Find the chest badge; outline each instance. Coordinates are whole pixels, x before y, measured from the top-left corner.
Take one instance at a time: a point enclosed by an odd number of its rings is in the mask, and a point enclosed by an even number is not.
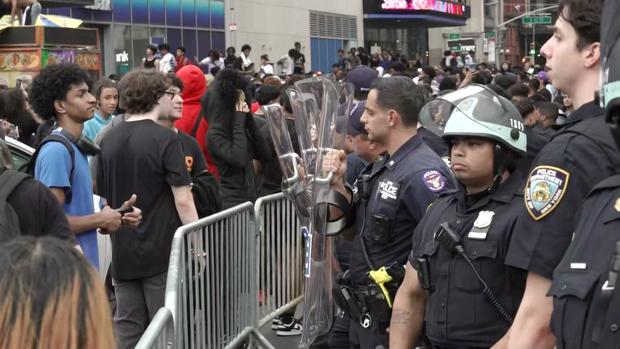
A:
[[[493,217],[496,213],[493,211],[480,211],[477,218],[474,223],[474,227],[482,229],[483,228],[487,228],[491,225]]]
[[[617,212],[620,212],[620,198],[618,198],[615,203],[614,207]]]
[[[469,239],[480,240],[485,240],[494,216],[496,212],[492,211],[480,211],[475,221],[474,221],[472,230],[469,232],[468,237]]]

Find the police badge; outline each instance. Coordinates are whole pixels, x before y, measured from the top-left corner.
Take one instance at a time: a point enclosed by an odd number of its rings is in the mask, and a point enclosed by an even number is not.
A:
[[[487,236],[488,231],[493,219],[495,212],[493,211],[480,211],[476,219],[473,224],[473,229],[468,233],[468,238],[476,240],[485,240]]]
[[[527,182],[524,194],[525,204],[529,214],[533,219],[538,221],[553,211],[560,202],[565,192],[568,185],[570,174],[566,171],[557,167],[547,166],[539,166],[533,169]]]

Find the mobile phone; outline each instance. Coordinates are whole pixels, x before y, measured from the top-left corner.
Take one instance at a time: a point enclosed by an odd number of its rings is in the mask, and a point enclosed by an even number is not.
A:
[[[120,213],[122,215],[129,213],[133,211],[133,208],[131,207],[122,207],[115,210]]]

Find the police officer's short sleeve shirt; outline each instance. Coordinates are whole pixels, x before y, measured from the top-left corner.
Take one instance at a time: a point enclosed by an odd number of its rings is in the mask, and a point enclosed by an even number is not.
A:
[[[506,263],[515,267],[527,270],[551,279],[553,271],[561,259],[569,244],[573,233],[575,215],[587,194],[595,185],[615,172],[615,168],[620,162],[615,144],[609,132],[602,115],[602,110],[592,103],[588,103],[573,113],[568,126],[559,131],[541,151],[534,161],[524,189],[524,207],[517,222],[516,230],[506,258]]]
[[[410,242],[414,229],[423,216],[428,206],[437,198],[440,193],[455,186],[451,172],[441,158],[422,142],[420,137],[414,136],[400,148],[392,157],[380,159],[367,168],[372,177],[372,191],[367,205],[361,204],[357,205],[356,225],[357,233],[352,248],[350,270],[353,284],[368,284],[366,274],[370,268],[366,262],[360,241],[362,239],[369,257],[375,268],[388,265],[395,262],[405,265],[411,247]]]

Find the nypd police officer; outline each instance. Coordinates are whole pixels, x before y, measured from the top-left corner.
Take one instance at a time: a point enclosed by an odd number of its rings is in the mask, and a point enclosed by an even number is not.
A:
[[[388,150],[363,171],[354,188],[355,216],[355,228],[350,230],[354,238],[351,254],[349,273],[343,277],[334,293],[340,308],[345,310],[351,317],[350,340],[352,348],[375,348],[388,345],[387,329],[394,295],[404,275],[403,266],[409,253],[412,233],[429,205],[444,191],[455,187],[452,175],[443,160],[428,147],[417,134],[418,115],[426,100],[423,90],[406,77],[390,77],[375,80],[371,86],[364,114],[361,119],[368,133],[368,138]],[[346,196],[350,196],[343,183],[343,176],[346,170],[343,152],[334,152],[325,157],[324,168],[335,173],[331,186]]]
[[[588,195],[578,217],[574,238],[566,254],[554,272],[552,286],[549,293],[553,296],[554,302],[551,327],[556,339],[556,348],[620,348],[620,281],[618,277],[620,272],[620,176],[615,175],[598,184]],[[620,80],[620,23],[617,16],[620,10],[620,2],[611,0],[606,0],[603,5],[602,20],[602,50],[604,75],[602,100],[606,108],[606,115],[616,142],[620,145],[620,93],[617,87]]]
[[[447,120],[444,128],[440,125],[433,129],[443,129],[443,138],[450,143],[451,167],[460,186],[456,189],[444,192],[430,208],[414,232],[413,249],[406,267],[405,279],[396,296],[390,327],[390,348],[412,349],[422,331],[422,323],[426,321],[426,336],[434,348],[489,348],[501,340],[505,342],[507,332],[520,302],[525,285],[526,271],[506,266],[504,262],[510,241],[523,199],[522,187],[523,177],[516,169],[515,159],[526,154],[526,137],[520,112],[509,101],[482,85],[470,85],[458,91],[444,95],[429,103],[421,113],[424,120]],[[449,117],[427,116],[435,110],[451,111]]]
[[[520,348],[553,348],[555,340],[549,328],[553,301],[548,295],[554,270],[561,260],[571,241],[575,228],[574,217],[586,196],[598,183],[612,175],[620,173],[620,154],[605,122],[604,111],[595,102],[595,93],[600,87],[600,2],[589,0],[561,0],[559,10],[560,14],[554,25],[554,35],[541,47],[541,53],[546,59],[546,66],[553,85],[571,97],[576,109],[569,117],[566,123],[540,152],[532,164],[532,169],[525,184],[523,209],[505,262],[509,265],[528,270],[526,287],[522,301],[509,334],[509,347]]]

